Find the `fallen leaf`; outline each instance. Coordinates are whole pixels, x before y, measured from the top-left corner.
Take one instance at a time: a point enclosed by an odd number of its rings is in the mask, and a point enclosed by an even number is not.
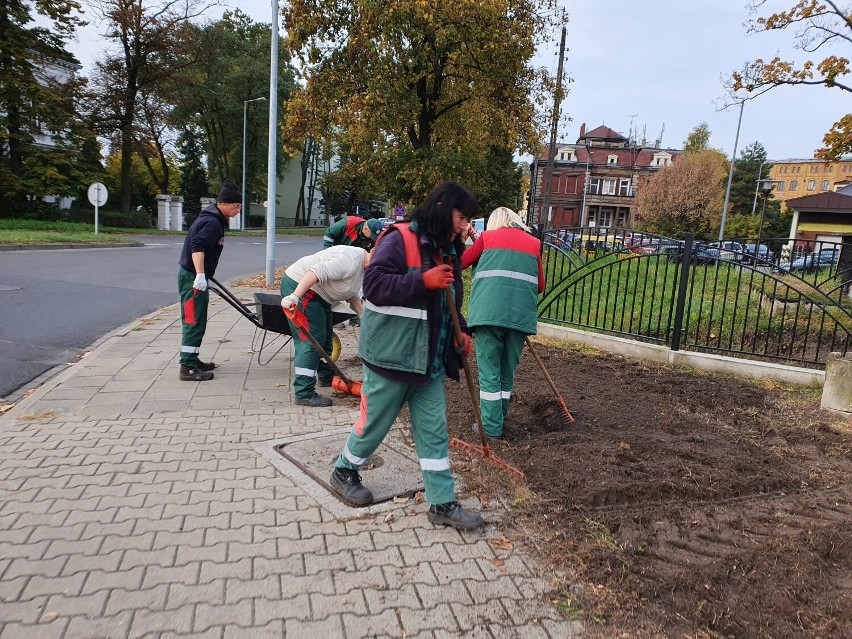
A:
[[[4,413],[12,409],[15,405],[13,402],[12,404],[10,404],[0,405],[0,414]]]
[[[395,496],[392,501],[396,504],[405,504],[409,501],[409,497],[405,497]]]
[[[619,449],[624,450],[630,450],[631,447],[629,443],[623,442],[619,442],[618,447]]]
[[[419,491],[415,493],[414,498],[415,503],[422,503],[425,499],[424,493],[421,491]]]
[[[502,538],[488,540],[489,545],[496,549],[512,551],[513,547],[513,543],[505,537],[500,537]]]
[[[42,621],[50,622],[58,618],[59,617],[59,613],[58,612],[54,612],[50,611],[52,612],[47,612],[42,615],[41,620]]]
[[[394,522],[396,518],[395,514],[391,512],[390,512],[385,516],[384,521],[385,523],[390,524]]]
[[[28,421],[33,421],[43,419],[48,419],[54,416],[58,415],[58,411],[51,409],[40,412],[42,413],[32,413],[25,415],[19,416],[17,420]]]
[[[505,562],[501,559],[495,558],[491,560],[491,563],[497,567],[502,567]]]

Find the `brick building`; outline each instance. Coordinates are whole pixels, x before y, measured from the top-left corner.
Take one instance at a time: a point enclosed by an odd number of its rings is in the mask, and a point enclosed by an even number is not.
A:
[[[852,156],[842,156],[839,161],[829,162],[813,159],[788,159],[772,161],[772,166],[769,173],[769,179],[774,181],[773,197],[785,204],[792,199],[796,199],[815,194],[836,191],[852,183]]]
[[[556,146],[551,179],[549,215],[542,211],[545,195],[545,180],[548,173],[548,149],[531,165],[531,190],[528,215],[531,224],[548,223],[552,226],[632,227],[634,222],[636,192],[643,180],[674,160],[683,151],[660,148],[660,140],[650,147],[644,139],[639,142],[630,139],[603,125],[587,132],[585,122],[580,129],[580,134],[575,144],[561,144]]]

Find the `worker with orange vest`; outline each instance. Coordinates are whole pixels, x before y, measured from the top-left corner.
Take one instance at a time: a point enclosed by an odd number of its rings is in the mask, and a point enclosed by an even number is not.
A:
[[[323,239],[323,248],[328,248],[337,245],[349,245],[370,250],[383,229],[382,223],[376,219],[366,219],[356,216],[345,216],[327,229]]]
[[[364,373],[361,397],[360,416],[335,464],[330,484],[344,501],[355,506],[365,506],[373,502],[373,494],[362,483],[358,470],[378,448],[404,405],[408,405],[413,436],[424,482],[429,522],[472,530],[484,524],[481,515],[464,509],[456,500],[453,475],[450,469],[446,411],[445,376],[459,380],[460,352],[468,353],[472,345],[469,337],[463,333],[461,343],[456,345],[447,297],[448,289],[459,313],[463,331],[466,326],[460,314],[463,295],[460,262],[470,218],[476,215],[478,207],[472,195],[458,183],[445,182],[434,188],[423,205],[413,212],[410,223],[394,224],[381,236],[363,280],[364,306],[359,351]]]

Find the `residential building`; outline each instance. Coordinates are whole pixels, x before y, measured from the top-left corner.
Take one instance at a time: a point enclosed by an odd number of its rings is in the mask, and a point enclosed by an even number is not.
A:
[[[774,189],[773,196],[786,205],[789,200],[820,193],[835,191],[852,183],[852,156],[844,156],[838,161],[830,162],[814,159],[795,159],[773,160],[768,178],[774,181]]]
[[[651,146],[644,140],[630,139],[603,125],[588,131],[583,123],[576,144],[560,144],[556,146],[550,182],[549,211],[542,211],[546,197],[545,186],[548,173],[548,151],[536,159],[531,168],[531,188],[528,220],[533,224],[543,223],[552,226],[584,226],[628,228],[634,226],[635,206],[635,195],[643,180],[670,164],[683,151],[661,148],[660,138]]]

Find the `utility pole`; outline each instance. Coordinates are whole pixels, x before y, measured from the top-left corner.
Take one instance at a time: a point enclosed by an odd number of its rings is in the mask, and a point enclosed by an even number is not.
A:
[[[563,26],[561,34],[561,39],[557,77],[556,91],[554,97],[553,115],[548,152],[548,161],[545,172],[545,179],[543,191],[543,199],[541,212],[539,222],[545,223],[545,228],[549,229],[550,223],[550,212],[551,186],[556,150],[555,148],[560,111],[560,106],[562,94],[562,87],[563,67],[566,36],[566,28]]]

